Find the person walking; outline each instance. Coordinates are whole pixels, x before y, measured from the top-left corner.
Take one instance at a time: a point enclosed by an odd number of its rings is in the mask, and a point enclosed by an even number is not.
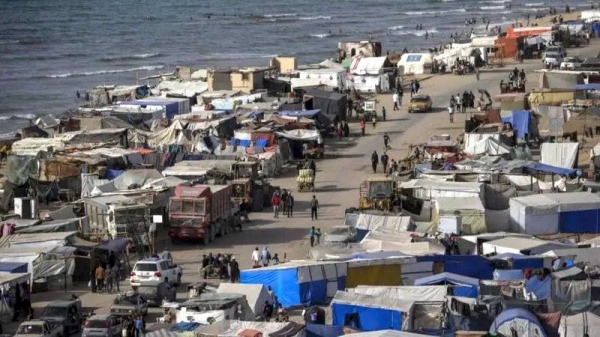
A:
[[[396,93],[394,93],[392,98],[393,102],[393,110],[395,111],[399,110],[398,99],[399,101],[399,95],[396,91]]]
[[[261,259],[263,266],[263,267],[267,267],[271,258],[271,255],[266,246],[264,246],[262,251],[261,254]]]
[[[419,81],[415,79],[414,82],[415,89],[415,93],[419,93],[420,89],[420,83]]]
[[[138,337],[143,337],[145,334],[145,323],[143,317],[140,315],[138,315],[135,320],[134,322],[135,330],[135,336]]]
[[[361,135],[364,136],[365,136],[366,122],[364,118],[363,121],[362,119],[360,123]]]
[[[376,151],[374,151],[371,158],[373,172],[376,173],[377,171],[377,167],[379,159],[379,156]]]
[[[455,97],[456,105],[456,110],[457,112],[461,112],[462,103],[462,99],[461,95],[457,93]]]
[[[286,200],[286,205],[284,205],[287,211],[287,216],[288,218],[293,217],[294,198],[291,193],[290,191]]]
[[[309,238],[311,247],[313,247],[315,242],[315,235],[316,233],[314,225],[309,231]]]
[[[411,81],[409,85],[410,91],[410,97],[412,98],[415,93],[415,84],[414,80],[412,81]]]
[[[383,173],[387,175],[387,169],[389,158],[385,151],[381,156],[381,161],[383,168]]]
[[[475,69],[476,80],[478,81],[480,80],[480,76],[479,69],[477,66]]]
[[[265,301],[265,304],[263,310],[263,315],[266,322],[269,322],[272,316],[273,312],[273,306],[269,301]]]
[[[318,227],[315,233],[316,241],[316,245],[320,245],[320,239],[322,235],[321,229],[319,228]]]
[[[311,201],[310,200],[311,214],[311,220],[318,220],[318,211],[319,205],[318,200],[317,200],[315,195],[313,195]]]
[[[449,118],[451,123],[453,123],[454,108],[451,104],[448,108]]]
[[[385,131],[383,138],[384,144],[384,148],[387,149],[385,150],[390,149],[389,143],[390,139],[389,135]]]
[[[398,94],[398,106],[400,107],[402,105],[403,91],[401,84],[398,88],[397,92]]]
[[[95,277],[97,281],[97,285],[98,289],[99,292],[103,292],[104,288],[105,269],[103,268],[101,264],[99,264],[95,270]]]
[[[281,198],[278,192],[274,192],[272,198],[271,197],[271,202],[273,209],[274,214],[274,218],[278,218],[279,216],[279,209],[281,202]]]
[[[111,265],[108,265],[105,271],[105,276],[107,293],[112,293],[113,287],[113,277],[114,269],[109,266]]]
[[[253,264],[253,268],[258,268],[260,267],[261,255],[258,247],[255,247],[255,249],[252,253],[251,257]]]
[[[382,115],[383,121],[386,121],[386,111],[385,107],[382,107]]]
[[[240,277],[240,273],[239,264],[236,260],[235,256],[234,255],[231,259],[230,264],[230,277],[231,283],[235,283],[239,281]]]

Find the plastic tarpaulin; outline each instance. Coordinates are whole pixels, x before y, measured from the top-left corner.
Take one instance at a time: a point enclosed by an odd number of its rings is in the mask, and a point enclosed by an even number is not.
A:
[[[503,311],[497,316],[489,330],[490,334],[497,335],[512,336],[511,328],[515,329],[519,337],[548,337],[542,325],[537,317],[527,309],[521,308],[511,308]]]
[[[346,282],[346,287],[349,288],[355,287],[359,285],[390,286],[396,286],[401,285],[401,267],[398,263],[397,265],[373,265],[357,267],[348,269],[348,274]]]
[[[511,153],[511,148],[508,146],[499,142],[499,141],[492,137],[488,137],[471,144],[470,146],[465,146],[464,152],[471,155],[481,155],[485,154],[495,156],[507,154]]]
[[[429,302],[434,301],[445,301],[446,297],[448,294],[448,286],[362,286],[360,285],[353,289],[355,293],[388,298],[395,298],[401,300],[425,301]]]
[[[540,151],[541,155],[541,163],[563,168],[573,168],[576,163],[579,147],[579,143],[542,143]]]
[[[600,316],[598,316],[599,309],[597,307],[592,311],[588,311],[569,316],[563,315],[560,324],[558,331],[559,331],[560,337],[581,337],[586,333],[590,336],[600,336]]]
[[[537,276],[535,276],[528,279],[525,284],[526,295],[529,299],[534,300],[545,300],[550,298],[551,294],[551,286],[552,284],[550,276],[540,280]]]
[[[415,285],[425,285],[448,284],[453,285],[453,295],[458,296],[476,298],[478,295],[479,280],[477,279],[460,275],[446,272],[441,273],[415,280]]]
[[[297,130],[292,130],[276,132],[276,134],[282,137],[298,141],[315,141],[319,144],[322,144],[323,142],[322,136],[318,130],[311,130],[295,129]]]
[[[520,280],[524,279],[524,277],[523,270],[519,269],[502,270],[498,269],[494,271],[494,280]]]
[[[511,112],[511,116],[507,117],[502,117],[502,121],[505,123],[508,122],[512,124],[513,129],[517,131],[517,137],[521,139],[525,139],[525,135],[529,134],[529,126],[531,115],[529,111],[523,110],[515,110]]]
[[[344,335],[344,327],[342,326],[331,325],[311,324],[306,324],[306,337],[336,337]]]
[[[124,251],[124,250],[127,246],[130,240],[126,239],[113,239],[115,240],[110,240],[102,243],[97,246],[97,249],[105,250],[119,253]]]
[[[402,330],[403,326],[403,312],[405,317],[409,317],[413,302],[352,293],[338,291],[335,296],[330,305],[330,309],[332,317],[332,325],[341,325],[348,326],[365,331],[374,331],[386,329]]]
[[[240,294],[245,296],[247,301],[255,316],[261,315],[264,305],[267,300],[271,301],[270,296],[265,286],[261,284],[250,284],[228,283],[221,283],[218,288],[216,292],[219,293],[229,293]]]

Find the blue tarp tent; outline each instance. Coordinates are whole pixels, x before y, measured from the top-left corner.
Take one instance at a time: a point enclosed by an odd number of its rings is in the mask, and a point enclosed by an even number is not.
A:
[[[374,331],[387,329],[402,330],[403,320],[403,315],[407,318],[410,314],[413,302],[384,297],[365,295],[338,291],[330,304],[330,308],[333,321],[332,325],[342,325],[365,331]]]
[[[540,300],[549,299],[551,295],[551,277],[547,277],[541,280],[537,276],[533,276],[528,279],[525,283],[525,289],[528,294],[532,294],[535,300]]]
[[[28,263],[24,262],[0,262],[0,272],[9,273],[27,273],[28,271]]]
[[[533,269],[544,268],[544,257],[538,256],[529,256],[511,253],[502,253],[504,254],[499,254],[491,257],[492,260],[506,260],[513,259],[513,269],[524,269],[528,268]]]
[[[541,163],[537,162],[533,162],[523,166],[528,170],[546,173],[552,174],[563,175],[572,177],[577,176],[581,176],[582,172],[580,170],[576,170],[572,169],[559,167]]]
[[[497,269],[494,273],[494,280],[522,280],[524,279],[524,275],[523,270],[519,269],[513,269],[507,270]]]
[[[530,112],[525,110],[513,110],[510,117],[502,117],[502,123],[511,123],[513,129],[517,131],[517,137],[520,139],[524,139],[526,134],[529,134],[529,128],[531,116]]]
[[[575,86],[575,90],[600,90],[600,84],[598,83],[590,83],[588,84],[579,84]]]
[[[344,335],[344,327],[340,325],[333,325],[311,324],[306,324],[306,337],[336,337]]]
[[[527,309],[521,308],[513,308],[511,309],[507,309],[501,312],[496,318],[490,328],[489,333],[493,335],[512,336],[511,329],[514,327],[520,337],[548,337],[542,325],[536,316]]]
[[[474,255],[430,255],[428,256],[416,256],[417,262],[443,262],[444,272],[446,272],[469,277],[484,280],[489,280],[493,279],[493,273],[495,269],[492,261],[482,256]]]
[[[245,270],[241,271],[240,279],[241,283],[254,284],[262,284],[265,286],[271,286],[275,294],[277,294],[279,302],[286,308],[303,305],[313,305],[326,303],[328,299],[334,296],[336,291],[345,289],[347,272],[347,263],[337,262],[322,263],[310,262],[289,263],[262,268]]]
[[[417,279],[416,278],[414,285],[418,286],[423,285],[445,285],[447,284],[454,285],[453,290],[453,295],[465,297],[476,298],[479,292],[479,280],[474,278],[468,277],[446,272],[438,274]]]

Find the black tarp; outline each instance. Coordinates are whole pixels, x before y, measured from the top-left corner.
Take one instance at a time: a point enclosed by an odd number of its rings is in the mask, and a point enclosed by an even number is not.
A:
[[[333,117],[333,116],[337,115],[340,120],[346,120],[347,104],[347,98],[345,94],[324,91],[319,89],[310,88],[305,90],[304,100],[306,110],[316,109],[320,109],[323,114]],[[312,107],[307,106],[312,103]]]

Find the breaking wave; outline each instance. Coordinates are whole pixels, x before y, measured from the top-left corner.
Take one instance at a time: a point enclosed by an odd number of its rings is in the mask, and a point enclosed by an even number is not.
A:
[[[135,54],[131,55],[113,56],[109,56],[103,57],[98,60],[103,61],[108,61],[106,62],[117,61],[135,60],[151,58],[162,56],[162,54],[158,53],[147,53],[145,54]]]
[[[403,29],[405,27],[402,25],[399,25],[390,27],[386,28],[389,30],[395,31]]]
[[[0,120],[6,120],[14,118],[26,119],[33,120],[37,118],[37,116],[33,114],[14,114],[16,115],[6,116],[0,116]]]
[[[282,13],[280,14],[267,14],[262,16],[265,18],[277,18],[294,17],[298,15],[295,13]]]
[[[314,16],[310,17],[300,17],[299,20],[309,21],[316,20],[330,20],[331,18],[331,16]]]
[[[507,7],[503,5],[499,5],[497,6],[483,6],[479,7],[479,9],[484,10],[493,10],[504,9]]]
[[[413,35],[421,37],[426,35],[426,31],[430,34],[434,33],[434,34],[439,32],[436,28],[430,28],[432,29],[416,30],[399,30],[394,32],[393,34],[396,35]]]
[[[329,37],[332,35],[328,33],[323,33],[321,34],[310,34],[310,37],[317,38],[324,38]]]
[[[144,70],[157,70],[165,67],[162,65],[157,65],[155,66],[147,66],[125,69],[115,69],[103,70],[84,72],[75,72],[69,73],[55,74],[44,76],[46,78],[65,78],[83,76],[91,76],[95,75],[108,74],[130,72]]]
[[[403,12],[403,14],[408,15],[418,15],[422,16],[427,15],[432,15],[450,13],[462,13],[466,12],[466,9],[462,8],[460,9],[451,9],[443,11],[436,10],[430,11],[413,11]]]
[[[542,2],[538,2],[540,3],[528,3],[524,5],[527,7],[534,7],[543,6],[546,4]]]
[[[275,54],[270,54],[248,53],[210,53],[212,54],[201,55],[199,59],[206,60],[227,60],[248,59],[252,59],[269,58],[275,57],[279,56]]]

